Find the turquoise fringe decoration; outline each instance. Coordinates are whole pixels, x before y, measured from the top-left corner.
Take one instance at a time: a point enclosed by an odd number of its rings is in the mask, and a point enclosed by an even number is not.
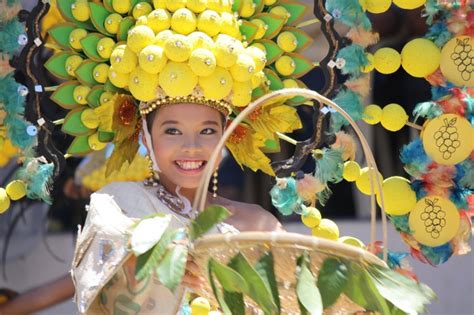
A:
[[[344,161],[342,157],[342,152],[339,150],[328,149],[326,147],[323,152],[321,157],[317,157],[313,156],[315,160],[315,177],[323,184],[327,185],[328,182],[337,183],[341,181],[343,177],[342,177]]]
[[[360,26],[366,30],[370,30],[372,26],[368,17],[361,6],[358,0],[327,0],[325,6],[327,11],[336,19],[340,21],[350,27]]]
[[[432,25],[429,29],[425,36],[425,38],[426,38],[432,41],[440,48],[442,48],[453,36],[453,35],[447,28],[445,21],[441,21]]]
[[[433,22],[434,17],[437,15],[440,9],[439,5],[437,0],[427,0],[426,5],[425,3],[425,8],[423,12],[423,17],[426,17],[426,23],[430,26]]]
[[[11,20],[4,24],[0,24],[0,50],[8,54],[12,54],[18,50],[19,46],[18,39],[20,35],[25,33],[25,26],[21,23],[16,18]]]
[[[325,205],[331,196],[332,194],[332,192],[329,187],[326,187],[324,190],[318,193],[317,194],[317,200],[322,206],[326,206]]]
[[[341,58],[345,60],[345,64],[341,71],[343,74],[350,75],[354,78],[358,77],[362,74],[361,69],[369,64],[369,61],[366,55],[365,51],[363,47],[359,45],[354,44],[346,47],[340,50],[337,55],[337,58]]]
[[[429,102],[424,102],[418,103],[413,111],[413,113],[415,121],[420,117],[431,119],[435,118],[443,114],[443,111],[439,105],[432,101],[427,101]]]
[[[14,117],[9,117],[5,119],[5,125],[7,125],[7,131],[8,137],[11,141],[13,145],[21,149],[25,149],[32,146],[36,144],[36,137],[30,136],[27,132],[27,127],[31,124],[29,124],[24,120],[20,118]]]
[[[280,188],[277,184],[272,188],[270,192],[272,204],[277,208],[280,213],[284,215],[290,215],[294,212],[298,212],[302,204],[301,200],[298,196],[296,190],[296,181],[293,177],[289,177],[284,179],[286,182],[286,188]]]
[[[463,170],[463,174],[464,173],[462,177],[459,181],[459,185],[468,188],[472,190],[474,189],[474,161],[470,159],[467,159],[460,164],[460,166]]]
[[[431,247],[423,245],[420,245],[420,248],[423,255],[429,260],[431,264],[436,265],[437,265],[441,264],[445,262],[452,256],[453,252],[450,243],[446,243],[446,244],[436,247]]]
[[[393,215],[388,217],[390,218],[390,219],[397,231],[409,234],[412,234],[412,232],[409,227],[409,216],[407,215],[403,215],[397,216]]]
[[[347,89],[343,89],[337,94],[333,100],[336,103],[352,117],[356,121],[362,119],[364,109],[360,99],[358,95],[354,92]],[[331,133],[334,133],[340,130],[342,126],[349,125],[349,122],[340,114],[336,112],[331,114]]]
[[[40,199],[49,204],[53,203],[52,202],[49,192],[50,185],[52,184],[52,178],[54,170],[54,164],[52,163],[47,164],[41,163],[38,159],[30,158],[25,161],[25,162],[21,169],[19,169],[17,173],[17,177],[27,183],[27,197],[31,199]]]
[[[404,166],[405,171],[416,179],[420,179],[422,175],[426,173],[428,165],[431,163],[431,159],[428,156],[424,150],[422,142],[420,139],[416,139],[408,144],[403,146],[400,155],[400,159]]]

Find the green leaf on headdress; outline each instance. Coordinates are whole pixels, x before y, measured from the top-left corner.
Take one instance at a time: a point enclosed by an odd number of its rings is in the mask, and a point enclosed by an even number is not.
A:
[[[279,90],[284,88],[284,87],[283,83],[278,75],[273,71],[265,67],[264,72],[266,76],[266,77],[270,84],[269,87],[271,91]]]
[[[255,10],[254,17],[257,14],[261,13],[263,10],[265,5],[264,0],[253,0],[253,1],[255,5]]]
[[[73,55],[77,55],[76,53],[72,52],[61,52],[59,53],[54,55],[50,58],[48,60],[45,64],[46,69],[56,77],[64,80],[73,79],[73,77],[69,75],[66,69],[65,63],[68,58]]]
[[[107,80],[104,84],[104,90],[108,92],[110,92],[122,94],[128,94],[129,96],[130,92],[129,91],[119,88],[113,85],[110,81],[111,80]]]
[[[113,34],[109,33],[105,28],[104,24],[106,19],[112,12],[108,11],[104,6],[98,3],[95,3],[91,2],[90,4],[89,2],[90,12],[90,18],[95,28],[101,33],[107,36],[113,36]]]
[[[80,106],[73,98],[73,92],[76,87],[81,84],[77,81],[67,81],[69,82],[62,83],[51,96],[50,99],[56,103],[63,108],[68,109],[73,109]]]
[[[286,27],[282,29],[282,33],[284,31],[288,31],[292,33],[297,39],[297,47],[295,51],[300,51],[306,49],[313,41],[313,39],[307,34],[302,30],[294,27]]]
[[[268,27],[264,35],[264,38],[269,39],[271,39],[280,33],[281,30],[285,23],[285,20],[281,17],[277,15],[269,13],[261,13],[254,16],[254,18],[256,18],[260,19],[265,22],[265,23]]]
[[[78,80],[81,84],[89,86],[93,86],[99,83],[94,79],[93,72],[93,70],[98,63],[91,60],[84,60],[76,70],[75,72]]]
[[[294,53],[287,53],[287,55],[291,57],[295,63],[296,67],[295,66],[295,70],[291,76],[293,78],[297,78],[301,77],[313,69],[315,66],[310,60],[301,55]]]
[[[75,24],[71,23],[61,23],[59,24],[54,26],[48,30],[49,35],[51,36],[56,43],[64,49],[68,50],[72,50],[69,44],[69,40],[70,34],[77,26]]]
[[[235,0],[233,1],[232,10],[234,12],[239,12],[239,11],[241,4],[241,0]]]
[[[92,133],[92,130],[86,127],[81,120],[81,116],[85,108],[79,108],[72,110],[68,113],[64,119],[64,123],[62,125],[61,131],[67,134],[75,136],[81,136],[86,135]]]
[[[266,90],[261,86],[258,87],[254,89],[253,88],[252,95],[252,100],[256,99],[266,94]]]
[[[102,1],[104,5],[104,6],[108,11],[113,12],[114,12],[114,10],[112,4],[113,0],[104,0]]]
[[[258,27],[254,24],[248,21],[244,20],[242,20],[242,24],[240,26],[240,30],[241,34],[245,36],[245,41],[250,42],[252,42],[254,38],[256,33],[257,33]]]
[[[303,17],[305,13],[308,9],[308,6],[301,1],[297,2],[289,0],[279,0],[278,5],[283,7],[290,13],[290,17],[288,19],[286,24],[288,25],[292,25],[298,23]]]
[[[109,142],[110,142],[114,139],[115,133],[113,132],[99,131],[98,133],[98,137],[99,141],[104,143]]]
[[[286,101],[286,104],[293,106],[301,105],[302,104],[306,102],[307,100],[305,97],[301,96],[296,96]],[[301,80],[295,79],[294,79],[297,83],[299,88],[307,88],[307,87]]]
[[[83,47],[83,51],[86,55],[89,58],[94,61],[98,62],[102,62],[108,60],[103,58],[98,54],[97,49],[97,44],[102,37],[104,36],[98,33],[90,33],[84,38],[80,40],[81,46]]]
[[[281,151],[280,144],[278,140],[279,139],[266,139],[265,142],[265,146],[261,148],[260,148],[263,153],[277,153]]]
[[[270,65],[271,64],[283,54],[284,52],[274,41],[266,39],[262,39],[255,42],[261,44],[265,47],[267,60],[266,65]]]
[[[128,32],[131,27],[135,25],[135,21],[132,17],[128,16],[123,19],[122,20],[119,25],[119,28],[117,34],[117,40],[120,41],[125,41],[127,40]]]
[[[93,87],[87,96],[87,101],[89,105],[93,108],[100,106],[100,97],[101,95],[104,91],[104,87],[101,85],[97,85]]]
[[[75,0],[58,0],[60,1],[56,1],[57,6],[61,14],[64,18],[66,20],[72,22],[76,25],[82,28],[84,28],[90,30],[94,30],[94,27],[90,21],[82,22],[78,21],[74,18],[72,14],[72,10],[71,6],[75,3]]]
[[[75,138],[69,147],[66,153],[74,156],[82,156],[86,155],[91,152],[92,152],[92,149],[90,148],[88,140],[89,136],[85,135],[87,136],[83,136],[75,137]]]

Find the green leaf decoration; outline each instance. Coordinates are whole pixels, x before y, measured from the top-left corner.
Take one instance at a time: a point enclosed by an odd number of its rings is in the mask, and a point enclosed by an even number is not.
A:
[[[264,71],[265,74],[267,79],[270,83],[269,87],[271,91],[279,90],[284,88],[283,82],[282,81],[278,75],[273,71],[267,68],[265,68]]]
[[[306,311],[313,315],[323,313],[323,305],[318,287],[316,285],[316,280],[309,268],[309,264],[306,258],[301,258],[299,264],[300,270],[297,277],[296,291],[299,303],[303,306]]]
[[[256,99],[264,95],[266,92],[264,88],[260,86],[260,87],[255,88],[252,92],[252,100]]]
[[[103,0],[104,7],[109,11],[112,12],[114,11],[112,4],[113,0]]]
[[[280,0],[278,3],[279,6],[282,6],[291,14],[286,23],[288,25],[292,25],[297,23],[303,18],[305,14],[309,9],[307,5],[302,2],[298,2],[286,0]]]
[[[84,125],[81,119],[81,115],[85,108],[79,108],[72,110],[68,113],[64,119],[64,123],[62,125],[61,131],[67,134],[75,136],[80,136],[93,133],[93,131]]]
[[[65,109],[72,109],[76,108],[80,105],[74,100],[73,96],[73,92],[76,87],[80,85],[80,83],[76,81],[67,81],[69,82],[62,83],[53,93],[50,98],[56,103],[60,106]]]
[[[255,15],[254,18],[256,18],[260,19],[265,22],[265,23],[268,27],[264,35],[264,38],[268,39],[272,39],[273,38],[280,33],[281,30],[285,23],[285,20],[281,17],[277,15],[269,13],[261,13]]]
[[[87,101],[89,105],[93,108],[100,106],[100,97],[101,95],[104,91],[104,87],[101,85],[97,85],[93,87],[92,87],[87,97]]]
[[[299,78],[301,77],[313,69],[315,66],[310,60],[301,55],[294,53],[285,53],[293,59],[296,65],[295,70],[291,76],[293,78]]]
[[[249,290],[248,284],[242,276],[233,269],[219,262],[212,258],[210,258],[209,264],[220,283],[223,289],[230,292],[247,293]]]
[[[104,24],[104,23],[106,19],[112,12],[106,9],[103,5],[98,3],[91,2],[89,3],[90,11],[90,19],[92,22],[96,30],[105,35],[111,37],[115,36],[114,35],[110,33],[105,29]]]
[[[285,31],[291,32],[297,39],[298,45],[297,43],[297,47],[295,51],[301,51],[307,48],[313,41],[313,39],[303,31],[300,29],[293,27],[286,27],[282,29],[282,32]]]
[[[88,154],[93,151],[92,150],[89,145],[88,138],[90,136],[80,136],[75,138],[69,147],[67,151],[67,154],[69,154],[73,156],[83,156]]]
[[[232,311],[232,315],[245,315],[245,307],[244,298],[242,293],[231,292],[224,290],[223,295],[224,293],[224,299],[226,302],[228,306]]]
[[[323,306],[325,309],[329,307],[335,303],[343,291],[347,283],[348,279],[347,272],[347,268],[343,261],[336,259],[331,258],[327,258],[323,263],[319,272],[318,278],[317,285],[320,290]]]
[[[163,234],[159,242],[153,247],[145,253],[137,257],[137,262],[135,272],[135,278],[139,281],[146,278],[151,275],[153,271],[157,266],[163,257],[165,253],[167,248],[171,243],[175,237],[178,233],[178,230],[166,230]]]
[[[264,0],[253,0],[253,1],[255,5],[255,11],[254,15],[257,14],[261,13],[263,10],[265,6],[265,4]],[[251,18],[253,18],[252,16]]]
[[[295,106],[300,105],[306,102],[307,100],[305,97],[301,96],[296,96],[286,101],[287,106],[288,105]],[[297,83],[299,88],[307,88],[307,87],[301,80],[295,79],[294,79]]]
[[[371,265],[368,269],[368,275],[382,296],[403,312],[411,314],[425,311],[424,305],[436,298],[436,294],[427,286],[390,269],[375,265]]]
[[[242,24],[240,26],[240,31],[245,37],[245,41],[249,42],[249,43],[253,41],[254,38],[256,33],[257,33],[258,27],[254,24],[246,20],[242,20]]]
[[[234,12],[239,12],[239,11],[241,4],[241,0],[235,0],[233,1],[232,10]]]
[[[51,57],[48,60],[45,64],[46,69],[55,76],[60,79],[65,80],[69,80],[74,79],[74,77],[69,75],[66,69],[65,63],[68,58],[73,55],[76,55],[76,53],[67,51],[69,52],[62,52],[55,54]]]
[[[119,29],[117,33],[117,40],[120,41],[125,41],[127,40],[128,32],[131,27],[135,25],[135,21],[132,17],[128,16],[123,19],[122,20],[119,25]]]
[[[191,223],[190,228],[190,237],[191,241],[193,241],[200,237],[210,230],[213,227],[217,224],[225,220],[231,213],[225,208],[221,206],[215,205],[211,205],[201,212],[199,214]]]
[[[176,244],[168,249],[163,259],[156,269],[156,274],[160,282],[166,287],[172,291],[174,291],[181,282],[184,275],[187,260],[188,250],[187,246],[179,244]]]
[[[261,149],[263,153],[277,153],[281,151],[280,145],[280,141],[277,139],[266,139],[265,142],[265,146],[261,148],[259,149]]]
[[[249,287],[248,296],[258,304],[265,314],[275,314],[279,312],[269,288],[265,283],[261,276],[257,272],[250,264],[242,253],[239,253],[230,260],[229,266],[238,272],[246,281]]]
[[[266,39],[261,39],[255,42],[261,44],[265,47],[267,60],[266,65],[269,65],[276,61],[284,52],[274,41]]]
[[[208,269],[209,281],[215,297],[219,304],[222,312],[226,315],[232,315],[232,311],[231,310],[227,304],[225,297],[224,299],[224,294],[221,290],[217,288],[215,279],[214,278],[214,271],[211,265],[211,260],[209,260],[208,263]]]
[[[274,261],[272,252],[268,252],[261,257],[255,266],[255,269],[264,281],[270,290],[278,310],[278,314],[280,314],[280,301],[277,283],[274,270]]]
[[[94,26],[93,25],[90,21],[82,22],[75,20],[75,19],[72,14],[71,5],[75,3],[75,0],[59,0],[61,1],[57,1],[57,6],[61,14],[65,20],[72,22],[77,26],[88,30],[94,30]]]
[[[93,73],[93,70],[98,63],[91,60],[84,60],[80,65],[75,71],[78,81],[82,84],[90,87],[95,85],[99,83],[94,79]]]
[[[100,142],[105,142],[103,143],[110,142],[114,139],[115,133],[111,132],[99,131],[98,138]]]
[[[50,28],[48,31],[49,34],[57,44],[66,50],[72,50],[69,44],[69,40],[70,34],[77,26],[75,24],[71,23],[60,23]]]
[[[104,36],[98,33],[89,33],[86,37],[80,40],[81,45],[83,49],[83,51],[90,60],[97,62],[103,62],[108,60],[103,58],[98,54],[97,49],[97,44]]]

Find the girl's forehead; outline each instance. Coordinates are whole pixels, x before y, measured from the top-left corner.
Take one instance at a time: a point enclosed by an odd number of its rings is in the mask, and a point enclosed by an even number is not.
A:
[[[216,120],[220,121],[221,114],[215,109],[204,105],[194,104],[186,104],[177,104],[167,105],[162,107],[158,110],[156,120],[166,120],[171,119],[175,121],[182,122],[187,122],[191,123],[200,121],[201,120]]]

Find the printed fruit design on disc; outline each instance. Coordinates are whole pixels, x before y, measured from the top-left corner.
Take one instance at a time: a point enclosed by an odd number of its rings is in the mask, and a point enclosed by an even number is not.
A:
[[[422,136],[423,146],[427,154],[437,163],[445,165],[453,165],[461,162],[469,156],[474,147],[473,133],[473,129],[469,122],[463,117],[453,114],[445,114],[427,122],[423,130]]]
[[[413,233],[413,237],[420,243],[427,246],[434,247],[442,245],[450,241],[456,234],[459,228],[460,222],[460,215],[455,205],[447,199],[437,196],[429,196],[419,200],[414,209],[410,212],[409,221],[409,226]]]
[[[451,82],[459,86],[474,87],[474,39],[469,36],[458,36],[447,42],[442,49],[441,54],[440,69],[444,76]]]

